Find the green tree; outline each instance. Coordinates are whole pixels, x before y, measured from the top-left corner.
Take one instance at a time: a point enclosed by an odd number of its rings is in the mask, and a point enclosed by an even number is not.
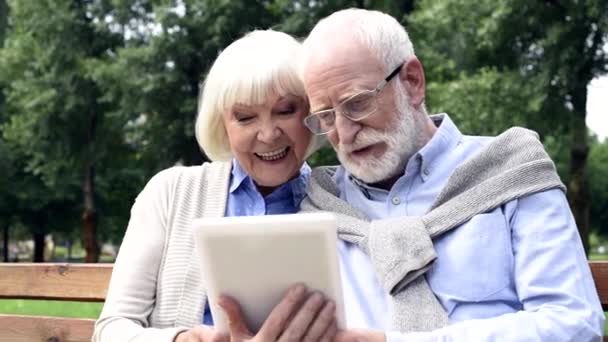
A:
[[[522,124],[539,132],[544,140],[550,136],[559,141],[552,146],[569,147],[567,173],[561,175],[567,181],[569,201],[586,248],[588,244],[590,195],[587,177],[588,133],[585,122],[587,85],[594,77],[608,72],[608,55],[603,48],[608,41],[608,2],[601,0],[560,2],[554,1],[540,1],[506,0],[458,1],[454,0],[436,1],[420,0],[417,4],[418,8],[407,21],[429,74],[429,104],[434,109],[446,110],[464,122],[462,126],[471,129],[469,133],[492,134],[514,124]]]
[[[96,181],[99,177],[95,166],[109,163],[126,149],[121,129],[125,124],[120,117],[111,115],[113,111],[113,103],[103,101],[102,93],[95,80],[93,67],[108,58],[115,46],[122,42],[121,36],[94,24],[91,7],[88,1],[8,1],[11,20],[11,27],[0,55],[2,78],[8,86],[5,90],[9,118],[4,125],[3,137],[24,156],[24,179],[38,178],[42,183],[28,182],[26,189],[41,189],[52,194],[52,199],[37,206],[35,196],[23,196],[31,199],[26,206],[35,211],[30,216],[29,226],[50,227],[50,222],[66,222],[71,220],[55,217],[50,221],[46,211],[69,216],[72,211],[66,205],[81,210],[84,244],[87,253],[86,262],[97,262],[99,251],[97,240],[97,198]],[[73,198],[79,193],[81,197],[80,205],[74,206]]]
[[[608,139],[601,143],[594,136],[591,140],[591,146],[589,156],[589,183],[593,185],[591,189],[590,220],[591,227],[593,230],[605,235],[608,234],[608,179],[607,175],[608,171],[606,167],[608,164]]]
[[[5,175],[0,180],[0,230],[2,230],[2,236],[3,244],[2,249],[3,253],[2,257],[5,262],[8,261],[9,223],[10,211],[6,210],[11,202],[9,186],[10,186],[10,179],[13,173],[12,162],[9,158],[8,149],[0,133],[0,175]],[[8,8],[5,0],[0,0],[0,50],[3,46],[5,33],[8,25]],[[4,82],[0,78],[0,126],[5,121],[5,110],[3,89],[5,88]]]
[[[259,27],[270,27],[277,18],[265,8],[266,2],[199,1],[187,0],[178,2],[165,1],[115,1],[107,8],[99,7],[101,12],[113,13],[106,21],[107,26],[125,37],[124,46],[118,49],[110,62],[96,68],[95,76],[102,86],[107,101],[117,104],[117,115],[128,118],[138,128],[131,141],[139,154],[139,161],[146,172],[146,179],[158,170],[177,164],[192,165],[199,164],[205,159],[196,142],[194,132],[199,85],[211,64],[223,48],[246,32]]]

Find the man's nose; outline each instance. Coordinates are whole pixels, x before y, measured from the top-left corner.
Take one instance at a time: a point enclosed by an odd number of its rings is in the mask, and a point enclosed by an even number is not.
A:
[[[281,136],[282,132],[281,128],[274,122],[265,122],[259,129],[257,137],[259,141],[269,144],[272,143]]]
[[[353,143],[357,134],[362,128],[361,124],[353,121],[338,113],[335,120],[335,132],[334,132],[337,136],[339,143],[348,145]]]

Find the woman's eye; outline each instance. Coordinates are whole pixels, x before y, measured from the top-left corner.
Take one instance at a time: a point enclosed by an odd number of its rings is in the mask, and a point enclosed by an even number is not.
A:
[[[237,120],[238,122],[243,123],[251,121],[254,118],[252,117],[238,117]]]
[[[250,121],[253,120],[254,116],[249,114],[241,113],[235,113],[234,116],[236,121],[240,123],[245,123]]]
[[[280,108],[277,112],[281,115],[287,115],[292,114],[296,112],[296,106],[294,105],[291,105]]]

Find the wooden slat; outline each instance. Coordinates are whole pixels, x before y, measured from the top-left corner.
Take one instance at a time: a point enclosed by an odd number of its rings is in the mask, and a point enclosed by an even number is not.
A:
[[[95,320],[91,319],[62,318],[34,316],[4,315],[0,314],[0,342],[32,342],[36,341],[49,342],[87,342],[91,341]]]
[[[104,302],[112,270],[112,264],[68,264],[46,263],[0,263],[0,298],[11,299],[36,299],[59,300],[69,300],[95,302]]]
[[[20,264],[0,263],[0,298],[34,299],[93,301],[104,301],[112,269],[112,264]],[[94,320],[88,319],[63,318],[34,316],[6,315],[0,314],[0,342],[27,342],[34,341],[57,342],[69,342],[90,341],[94,326]],[[589,263],[600,299],[604,310],[608,311],[608,261],[591,261]],[[608,342],[608,337],[604,337],[603,341]]]
[[[608,261],[590,261],[589,263],[593,276],[595,284],[602,306],[605,311],[608,311]]]

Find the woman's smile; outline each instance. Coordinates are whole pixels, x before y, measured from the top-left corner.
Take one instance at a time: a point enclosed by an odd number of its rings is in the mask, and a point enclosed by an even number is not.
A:
[[[262,152],[254,153],[258,158],[264,161],[276,161],[284,159],[290,151],[290,147],[286,145],[286,147],[269,152]]]

